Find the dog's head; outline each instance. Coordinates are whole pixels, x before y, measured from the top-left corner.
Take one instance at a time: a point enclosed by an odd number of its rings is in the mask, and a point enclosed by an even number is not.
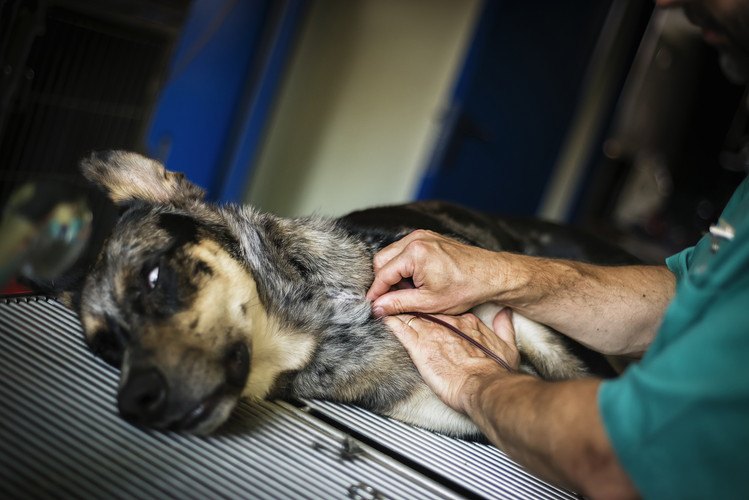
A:
[[[237,256],[238,245],[217,210],[202,201],[204,192],[181,175],[166,171],[160,163],[133,153],[116,152],[96,153],[81,163],[84,176],[105,190],[111,199],[125,210],[82,288],[80,314],[87,342],[93,351],[110,363],[121,368],[118,407],[123,417],[141,426],[199,433],[208,433],[224,422],[247,386],[254,340],[267,329],[251,273]]]

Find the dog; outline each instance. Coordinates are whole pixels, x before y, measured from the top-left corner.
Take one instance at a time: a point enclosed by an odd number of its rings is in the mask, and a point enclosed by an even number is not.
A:
[[[443,404],[421,379],[405,350],[381,319],[374,316],[365,295],[373,279],[372,263],[375,252],[415,230],[429,230],[484,248],[622,264],[633,260],[626,252],[549,223],[498,218],[443,202],[422,202],[363,210],[336,219],[319,217],[283,218],[245,206],[206,203],[203,190],[158,162],[130,151],[97,152],[80,162],[83,175],[121,208],[122,214],[82,284],[66,297],[79,313],[87,345],[96,354],[121,370],[117,403],[121,416],[137,426],[207,435],[226,421],[239,399],[321,399],[353,404],[404,422],[456,437],[478,437],[479,431],[468,418]],[[614,374],[604,358],[548,328],[515,314],[514,323],[523,371],[551,380]],[[489,304],[477,311],[490,319],[498,308]]]

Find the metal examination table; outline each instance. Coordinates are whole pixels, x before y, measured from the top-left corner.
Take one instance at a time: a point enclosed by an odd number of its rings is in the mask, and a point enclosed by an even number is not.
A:
[[[0,300],[0,498],[364,498],[580,498],[531,476],[493,446],[452,439],[384,418],[354,407],[320,401],[241,403],[228,423],[217,434],[207,438],[138,430],[119,418],[115,404],[117,372],[91,354],[83,344],[78,317],[51,298],[29,297]]]

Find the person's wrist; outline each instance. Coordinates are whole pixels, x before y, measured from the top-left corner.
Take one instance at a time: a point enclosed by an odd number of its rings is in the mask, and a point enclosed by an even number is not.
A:
[[[490,301],[494,302],[501,305],[512,307],[516,305],[522,297],[523,291],[528,289],[529,278],[530,274],[526,268],[524,256],[507,252],[497,252],[494,261],[494,265],[491,274],[491,285],[493,292]]]
[[[496,384],[501,383],[501,380],[512,375],[510,372],[504,370],[489,374],[475,374],[470,376],[464,385],[461,395],[461,408],[465,414],[474,419],[482,410],[483,402],[488,391]]]

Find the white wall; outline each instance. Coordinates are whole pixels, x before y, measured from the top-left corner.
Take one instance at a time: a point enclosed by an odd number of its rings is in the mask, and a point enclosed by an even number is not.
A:
[[[470,38],[480,6],[480,0],[317,0],[313,4],[280,96],[260,158],[248,190],[246,201],[264,209],[286,216],[308,214],[339,215],[354,209],[410,200],[416,190],[429,157],[450,92]]]

